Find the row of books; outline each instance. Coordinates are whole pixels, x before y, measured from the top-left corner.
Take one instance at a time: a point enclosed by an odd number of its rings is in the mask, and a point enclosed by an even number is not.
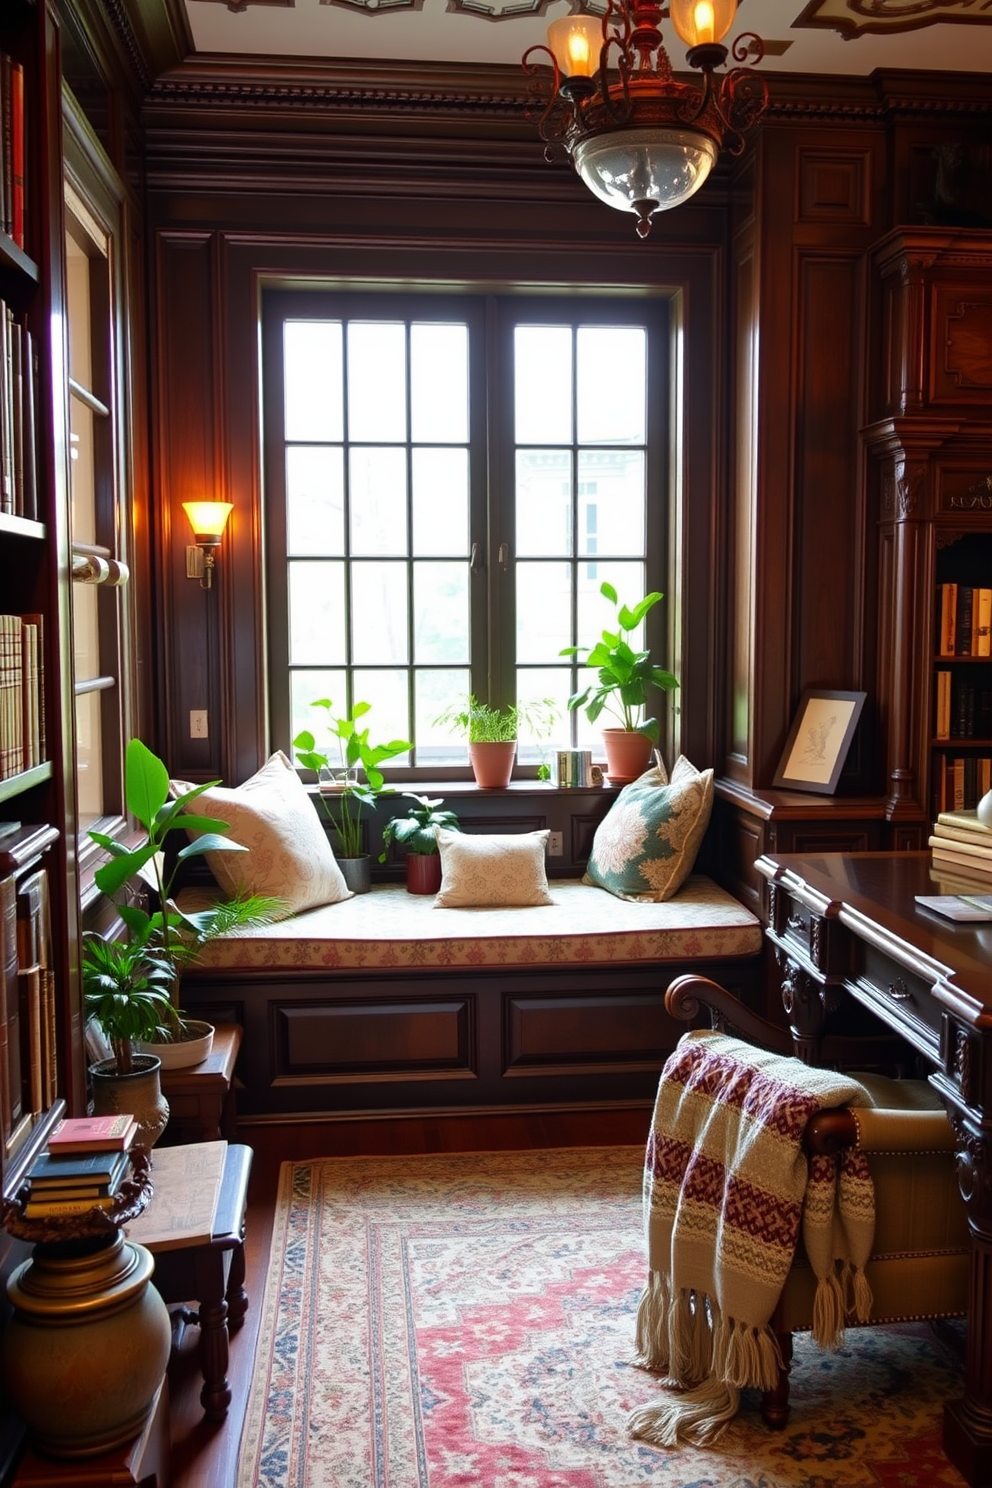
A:
[[[21,249],[25,249],[26,191],[26,145],[25,74],[23,64],[5,52],[0,54],[0,225]]]
[[[934,869],[940,871],[942,875],[962,875],[992,881],[992,830],[979,823],[975,810],[951,811],[938,813],[929,839]]]
[[[976,587],[946,581],[937,587],[936,628],[936,651],[940,657],[992,657],[992,588]]]
[[[954,756],[940,752],[934,756],[932,774],[933,814],[936,816],[943,812],[972,810],[992,786],[992,758],[973,756]]]
[[[39,613],[22,615],[0,614],[0,780],[9,778],[42,763],[46,757],[44,693],[44,641],[43,616]]]
[[[51,921],[47,869],[38,867],[19,875],[8,873],[0,878],[0,1140],[9,1146],[16,1145],[34,1115],[49,1109],[59,1093],[57,1041],[56,988],[51,953]]]
[[[20,1196],[24,1215],[28,1218],[47,1218],[85,1213],[94,1208],[111,1209],[117,1194],[130,1169],[130,1148],[139,1130],[134,1115],[124,1114],[66,1119],[59,1124],[49,1138],[47,1149],[37,1157],[28,1172]]]
[[[976,738],[983,739],[992,738],[992,687],[980,685],[959,676],[944,668],[938,668],[935,675],[935,724],[934,735],[937,740]]]
[[[0,512],[37,520],[39,512],[37,474],[37,437],[36,410],[38,399],[38,364],[32,334],[25,320],[17,316],[9,306],[0,301]]]

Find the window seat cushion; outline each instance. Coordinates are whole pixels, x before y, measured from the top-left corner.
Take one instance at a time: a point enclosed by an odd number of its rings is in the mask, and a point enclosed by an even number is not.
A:
[[[294,970],[372,971],[412,969],[578,966],[742,958],[760,954],[763,933],[759,919],[707,877],[693,875],[676,895],[662,903],[624,902],[599,887],[571,880],[551,880],[552,904],[523,907],[437,909],[431,896],[411,895],[403,885],[376,886],[372,892],[303,912],[279,922],[240,931],[207,944],[187,975],[195,977],[197,970]],[[208,891],[186,890],[179,901],[184,909],[202,908],[210,900]]]

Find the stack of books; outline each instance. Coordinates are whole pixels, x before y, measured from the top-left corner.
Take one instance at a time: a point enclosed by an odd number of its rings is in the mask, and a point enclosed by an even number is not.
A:
[[[38,1156],[26,1175],[27,1192],[23,1199],[23,1213],[26,1218],[47,1218],[85,1213],[94,1208],[111,1209],[116,1195],[130,1168],[130,1148],[137,1132],[137,1123],[131,1114],[118,1115],[64,1120],[51,1134],[47,1150]]]
[[[992,830],[979,823],[975,810],[940,811],[929,839],[934,870],[940,870],[941,878],[960,875],[992,881]]]

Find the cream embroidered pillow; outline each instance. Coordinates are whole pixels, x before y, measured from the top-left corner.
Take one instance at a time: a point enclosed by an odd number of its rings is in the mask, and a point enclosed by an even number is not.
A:
[[[191,810],[229,823],[225,836],[249,850],[242,853],[205,853],[207,864],[222,889],[231,897],[241,892],[273,897],[283,901],[272,919],[284,919],[303,910],[352,897],[314,807],[291,762],[282,752],[275,752],[253,777],[237,788],[214,786],[191,802]],[[192,788],[188,782],[171,781],[173,792],[178,795]]]
[[[549,830],[512,834],[469,834],[438,828],[436,833],[442,868],[442,882],[434,907],[498,907],[547,905],[554,903],[548,891],[545,860]]]
[[[681,755],[666,782],[663,771],[651,769],[623,789],[596,831],[584,881],[601,887],[624,900],[660,902],[673,896],[691,872],[711,815],[713,796],[713,769],[700,772]]]

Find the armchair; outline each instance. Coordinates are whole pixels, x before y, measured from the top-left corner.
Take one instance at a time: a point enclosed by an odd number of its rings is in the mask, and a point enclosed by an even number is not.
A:
[[[816,1113],[807,1125],[803,1143],[808,1155],[832,1154],[857,1145],[868,1157],[875,1196],[875,1236],[865,1273],[873,1296],[868,1325],[966,1315],[969,1289],[970,1244],[965,1205],[957,1185],[954,1135],[943,1106],[927,1081],[855,1072],[876,1103],[872,1109],[837,1108]],[[717,983],[694,974],[673,980],[665,995],[666,1010],[675,1018],[698,1026],[704,1012],[712,1028],[787,1056],[794,1052],[789,1034],[748,1009]],[[812,1327],[815,1279],[800,1242],[771,1323],[778,1340],[783,1363],[776,1388],[762,1393],[761,1413],[768,1426],[784,1427],[789,1417],[789,1371],[792,1355],[792,1333]]]

